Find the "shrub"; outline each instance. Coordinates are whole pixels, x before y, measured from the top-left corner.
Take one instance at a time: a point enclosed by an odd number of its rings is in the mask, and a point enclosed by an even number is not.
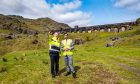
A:
[[[0,73],[5,72],[7,71],[7,67],[3,66],[1,66],[0,69]]]
[[[140,29],[137,29],[135,32],[136,35],[139,35],[140,33]]]

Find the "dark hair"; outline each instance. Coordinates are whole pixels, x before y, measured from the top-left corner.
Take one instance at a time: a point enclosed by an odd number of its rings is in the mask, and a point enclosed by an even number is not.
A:
[[[68,36],[68,33],[65,33],[63,34]]]

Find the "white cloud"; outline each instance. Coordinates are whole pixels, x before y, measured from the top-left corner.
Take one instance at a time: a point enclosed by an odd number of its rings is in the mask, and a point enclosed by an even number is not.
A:
[[[140,12],[140,0],[113,0],[116,2],[115,5],[117,7],[125,8],[136,11]]]
[[[91,24],[92,18],[92,14],[84,12],[78,9],[82,4],[82,1],[78,0],[75,0],[71,2],[66,2],[63,4],[57,4],[51,3],[53,4],[48,3],[44,0],[1,0],[0,3],[0,13],[4,14],[15,15],[20,15],[27,18],[36,18],[45,17],[49,17],[59,22],[67,23],[68,24],[73,27],[73,26],[77,25],[82,26],[86,26]],[[69,1],[67,0],[60,0],[63,1]]]

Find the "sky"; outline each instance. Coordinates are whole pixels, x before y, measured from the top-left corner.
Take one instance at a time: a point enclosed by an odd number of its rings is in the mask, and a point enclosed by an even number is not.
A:
[[[108,24],[133,21],[140,17],[140,0],[1,0],[0,3],[0,14],[11,15],[19,15],[24,17],[27,18],[35,19],[38,18],[48,17],[58,22],[65,23],[72,27],[76,26],[74,25],[83,26],[88,26],[97,25]]]

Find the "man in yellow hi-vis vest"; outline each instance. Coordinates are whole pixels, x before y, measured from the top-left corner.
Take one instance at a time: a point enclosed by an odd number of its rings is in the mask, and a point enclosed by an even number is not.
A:
[[[76,78],[76,75],[73,64],[73,56],[72,58],[73,52],[72,51],[74,48],[74,41],[72,39],[68,39],[68,34],[66,34],[68,33],[64,34],[64,38],[66,39],[62,40],[61,45],[61,49],[63,53],[62,53],[64,57],[65,55],[64,60],[66,65],[67,73],[64,75],[66,76],[70,75],[71,71],[72,73],[73,78]]]
[[[59,56],[60,48],[60,44],[58,36],[58,32],[56,32],[52,35],[54,36],[49,35],[49,52],[51,64],[51,70],[52,78],[55,78],[55,76],[58,76],[59,68]]]

